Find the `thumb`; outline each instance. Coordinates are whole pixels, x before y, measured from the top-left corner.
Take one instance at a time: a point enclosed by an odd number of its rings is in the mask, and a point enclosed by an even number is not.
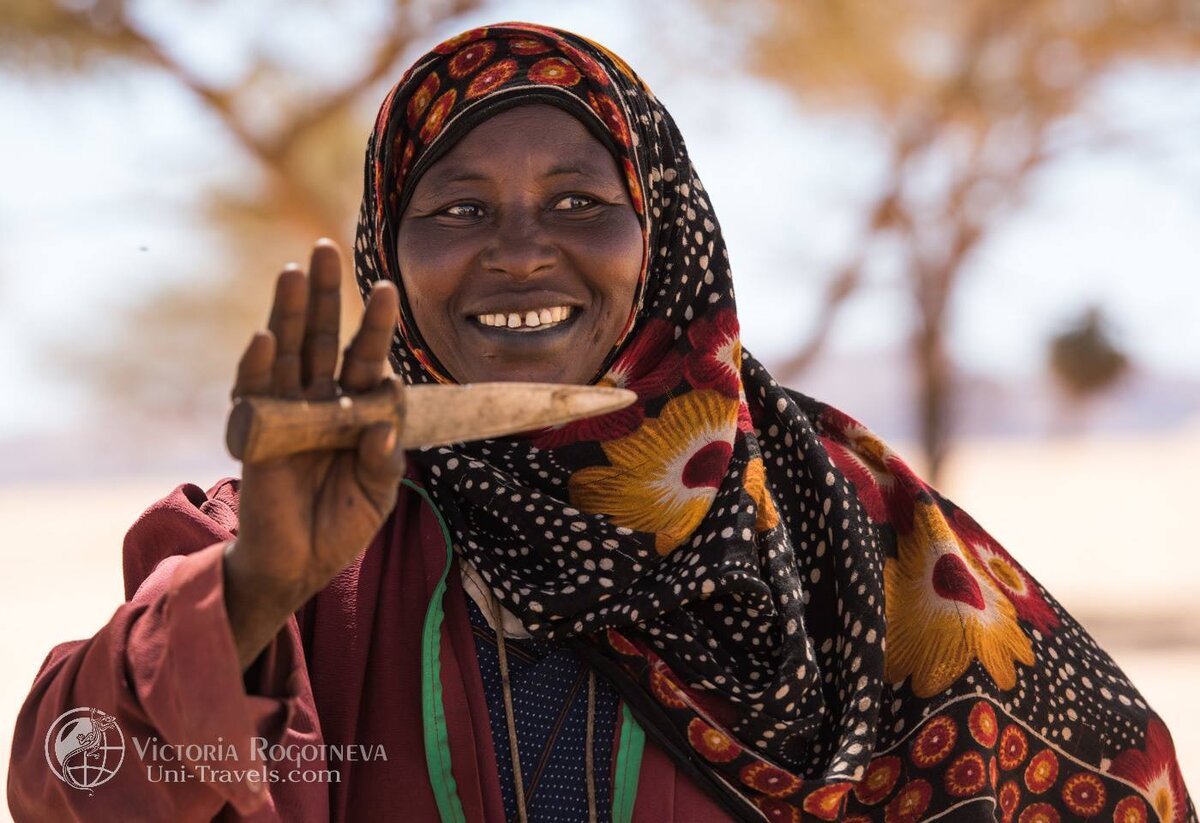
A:
[[[404,450],[400,443],[396,426],[391,423],[378,423],[368,428],[362,435],[359,442],[357,452],[360,480],[367,489],[374,493],[378,492],[383,499],[390,499],[405,470],[406,464]]]

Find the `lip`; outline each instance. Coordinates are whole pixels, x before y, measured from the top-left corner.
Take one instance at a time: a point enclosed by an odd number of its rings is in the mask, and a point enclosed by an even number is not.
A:
[[[475,317],[485,314],[504,314],[515,313],[523,315],[530,311],[559,306],[566,306],[572,308],[572,316],[579,314],[583,310],[585,303],[578,298],[559,292],[540,289],[526,292],[505,292],[480,298],[478,302],[471,303],[463,313],[466,318],[473,321]]]

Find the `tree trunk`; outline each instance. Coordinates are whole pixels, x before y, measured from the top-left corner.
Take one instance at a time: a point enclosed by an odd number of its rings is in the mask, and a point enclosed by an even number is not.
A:
[[[918,382],[917,397],[919,440],[926,466],[926,478],[934,486],[939,482],[949,449],[954,383],[953,369],[946,355],[941,322],[926,320],[913,336],[913,354]]]

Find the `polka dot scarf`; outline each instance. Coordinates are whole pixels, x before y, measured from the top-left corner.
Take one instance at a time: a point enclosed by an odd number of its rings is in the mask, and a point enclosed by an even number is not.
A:
[[[650,735],[740,820],[889,818],[909,821],[969,803],[1007,818],[1035,804],[1136,820],[1160,774],[1177,821],[1190,809],[1165,730],[1108,658],[1000,546],[960,510],[928,488],[884,444],[842,413],[779,386],[742,346],[728,258],[716,217],[671,116],[623,60],[582,37],[537,25],[507,24],[475,29],[444,42],[415,63],[384,101],[368,149],[354,262],[364,295],[376,279],[400,280],[393,247],[398,224],[416,179],[469,129],[508,106],[535,102],[556,105],[576,117],[609,148],[623,173],[645,238],[643,269],[629,321],[595,382],[634,390],[639,402],[624,411],[524,436],[427,450],[416,455],[457,549],[536,638],[569,643],[618,688]],[[393,363],[408,383],[449,382],[403,300]]]

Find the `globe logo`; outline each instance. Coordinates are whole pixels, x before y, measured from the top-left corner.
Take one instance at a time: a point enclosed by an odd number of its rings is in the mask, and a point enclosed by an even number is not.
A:
[[[93,794],[92,789],[112,779],[123,762],[125,751],[125,739],[115,717],[96,708],[78,707],[62,714],[50,725],[45,742],[45,753],[48,764],[55,775],[69,786]]]

